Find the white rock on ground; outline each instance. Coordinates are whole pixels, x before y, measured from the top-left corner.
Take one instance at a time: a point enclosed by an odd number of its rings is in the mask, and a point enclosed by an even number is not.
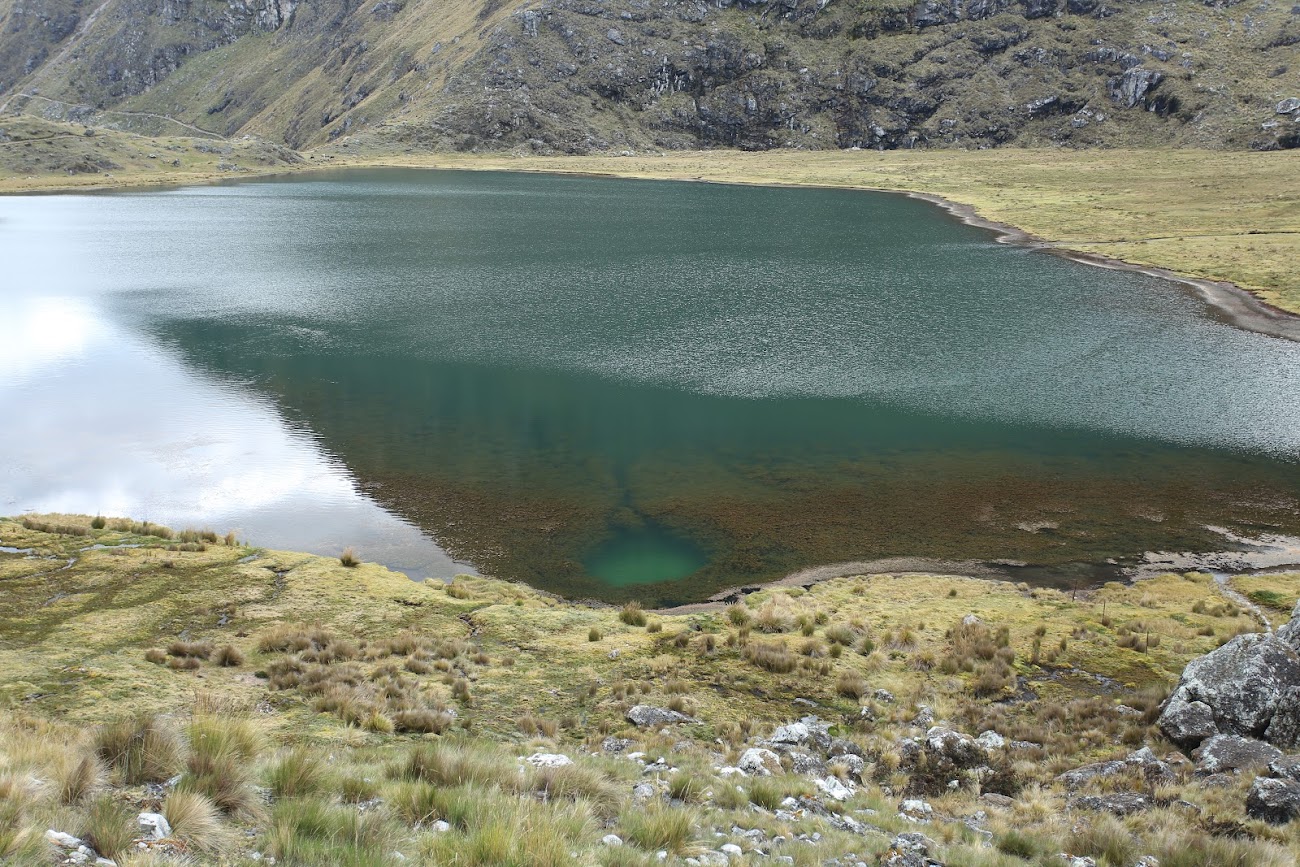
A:
[[[45,835],[46,839],[53,845],[63,848],[74,850],[83,844],[81,840],[69,834],[49,829]]]
[[[834,776],[826,778],[818,779],[814,780],[816,787],[827,796],[838,801],[845,801],[854,794],[852,788]]]
[[[758,776],[763,776],[782,772],[780,757],[774,752],[765,748],[758,747],[745,750],[738,760],[737,767],[748,774]]]
[[[140,832],[146,839],[159,840],[172,836],[172,830],[167,820],[162,814],[150,812],[141,812],[138,816],[137,820]]]
[[[535,767],[546,768],[553,768],[566,766],[574,764],[573,760],[566,755],[560,754],[543,753],[539,752],[527,757],[524,761]]]

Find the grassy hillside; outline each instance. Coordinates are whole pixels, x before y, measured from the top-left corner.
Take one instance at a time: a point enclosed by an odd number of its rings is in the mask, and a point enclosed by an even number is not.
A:
[[[922,831],[932,856],[949,865],[1057,864],[1063,851],[1126,867],[1145,854],[1175,865],[1287,865],[1300,853],[1298,830],[1247,819],[1241,806],[1251,773],[1205,787],[1183,761],[1159,784],[1125,773],[1071,788],[1059,773],[1149,743],[1160,756],[1171,752],[1150,724],[1156,706],[1187,660],[1258,624],[1203,575],[1169,575],[1080,595],[945,576],[863,576],[752,594],[740,604],[680,615],[566,604],[523,587],[476,577],[421,585],[377,566],[243,547],[233,539],[115,520],[96,530],[85,516],[45,516],[1,521],[0,583],[0,704],[0,857],[18,865],[52,863],[46,828],[67,832],[125,864],[251,864],[270,855],[286,864],[648,864],[716,862],[732,844],[731,863],[885,863],[900,832]],[[991,748],[985,771],[918,764],[906,740],[925,731],[927,717],[972,734],[991,729],[1020,745]],[[809,714],[828,724],[836,759],[789,751],[764,773],[728,771],[776,727]],[[1080,805],[1080,795],[1145,791],[1152,808],[1121,818]],[[1295,598],[1300,574],[1251,578],[1238,589]],[[161,809],[173,833],[138,848],[135,815]],[[643,727],[628,720],[634,705],[672,709],[686,719]],[[921,825],[899,814],[905,798],[923,799],[934,813]]]

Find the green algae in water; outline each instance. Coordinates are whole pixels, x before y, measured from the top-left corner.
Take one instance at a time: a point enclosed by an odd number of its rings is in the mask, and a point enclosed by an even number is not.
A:
[[[617,528],[610,537],[594,548],[583,560],[584,569],[594,578],[614,587],[623,587],[681,580],[703,568],[709,560],[703,548],[688,538],[655,523],[646,523],[639,526]]]

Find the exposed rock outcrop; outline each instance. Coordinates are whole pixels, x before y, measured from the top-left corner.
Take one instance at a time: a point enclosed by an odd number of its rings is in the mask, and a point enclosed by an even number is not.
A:
[[[640,727],[647,727],[681,723],[696,722],[694,718],[670,709],[644,705],[638,705],[629,709],[626,714],[627,720]]]
[[[1300,684],[1300,605],[1290,621],[1275,634],[1253,634],[1238,636],[1221,647],[1189,663],[1159,719],[1159,727],[1169,739],[1185,749],[1193,749],[1218,733],[1265,740],[1282,750],[1300,747],[1300,710],[1297,706]]]

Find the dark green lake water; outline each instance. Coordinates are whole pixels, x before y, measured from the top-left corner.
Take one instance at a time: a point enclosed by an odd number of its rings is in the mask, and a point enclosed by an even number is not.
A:
[[[10,270],[0,297],[26,337],[0,353],[0,410],[10,418],[0,443],[14,458],[0,476],[0,510],[128,511],[153,520],[239,526],[259,544],[334,552],[343,545],[421,575],[456,571],[430,539],[464,565],[573,596],[677,602],[819,564],[894,556],[1015,560],[1061,571],[1152,550],[1207,551],[1225,547],[1214,526],[1249,534],[1300,532],[1300,345],[1219,324],[1177,285],[1006,246],[921,201],[879,194],[534,176],[383,170],[151,193],[0,199],[0,251]]]

